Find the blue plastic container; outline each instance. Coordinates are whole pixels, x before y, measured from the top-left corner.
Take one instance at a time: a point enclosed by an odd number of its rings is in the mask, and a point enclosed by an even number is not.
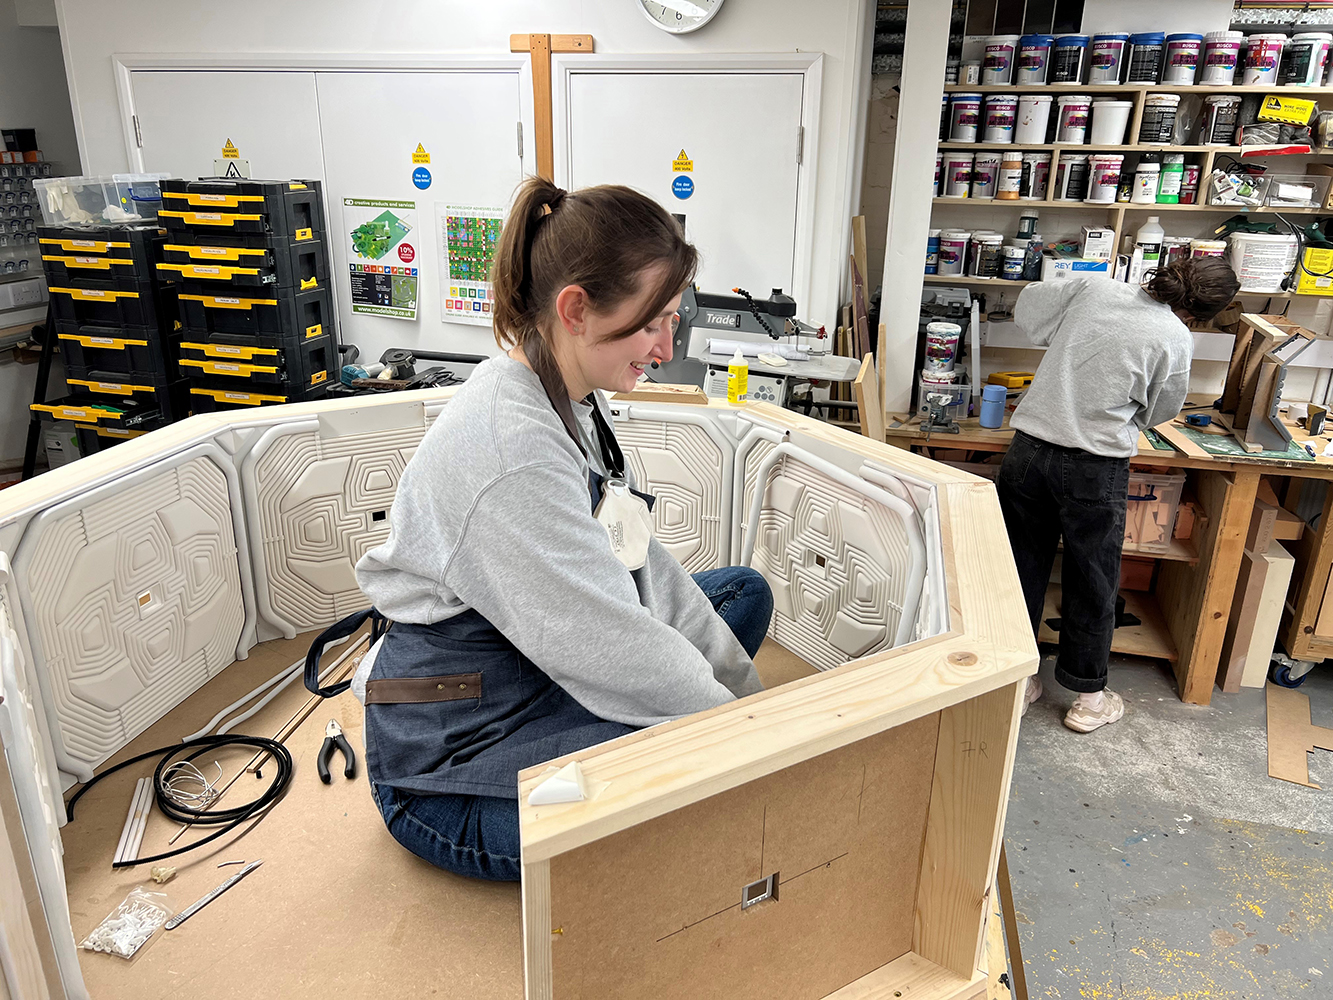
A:
[[[1016,85],[1047,85],[1054,36],[1043,34],[1029,34],[1021,36],[1019,43],[1019,51],[1014,81]]]
[[[1004,386],[989,384],[982,389],[979,422],[983,428],[996,429],[1002,427],[1007,397],[1007,391]]]

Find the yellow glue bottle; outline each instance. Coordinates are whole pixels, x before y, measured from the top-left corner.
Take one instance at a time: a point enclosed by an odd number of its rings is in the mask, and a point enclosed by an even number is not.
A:
[[[748,364],[743,354],[738,348],[728,366],[728,378],[727,399],[729,404],[737,404],[744,401],[748,392]]]

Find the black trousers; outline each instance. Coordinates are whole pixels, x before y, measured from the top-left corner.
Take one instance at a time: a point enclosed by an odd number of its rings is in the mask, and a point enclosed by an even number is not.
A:
[[[998,494],[1034,633],[1039,625],[1058,543],[1063,539],[1061,626],[1056,678],[1066,688],[1079,692],[1096,692],[1106,687],[1107,667],[1115,621],[1127,503],[1129,459],[1096,456],[1079,450],[1056,446],[1018,431],[1003,460],[997,481]]]

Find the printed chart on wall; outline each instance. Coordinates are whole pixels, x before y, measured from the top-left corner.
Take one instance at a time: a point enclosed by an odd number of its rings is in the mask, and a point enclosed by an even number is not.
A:
[[[502,209],[436,203],[436,217],[440,258],[441,316],[443,321],[464,322],[490,326],[492,320],[493,292],[489,277],[497,243],[503,226],[504,213]]]
[[[411,320],[417,319],[419,275],[418,247],[420,242],[415,201],[344,198],[344,223],[349,239],[349,263],[352,312]]]

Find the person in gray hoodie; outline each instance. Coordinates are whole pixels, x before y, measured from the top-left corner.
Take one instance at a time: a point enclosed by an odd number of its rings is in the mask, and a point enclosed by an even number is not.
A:
[[[691,575],[645,530],[652,498],[640,493],[615,438],[603,391],[629,391],[649,364],[670,359],[681,294],[694,276],[698,255],[675,220],[656,202],[627,188],[607,185],[568,192],[533,177],[520,186],[497,248],[493,275],[495,336],[504,353],[480,364],[428,431],[404,471],[390,514],[390,536],[357,563],[358,585],[393,625],[362,662],[351,686],[366,706],[366,749],[373,794],[391,834],[411,852],[455,873],[502,881],[520,877],[517,771],[624,734],[720,705],[763,689],[752,662],[772,617],[772,593],[758,572],[737,566]]]
[[[1014,321],[1045,353],[1032,382],[1009,423],[1015,434],[997,477],[998,494],[1034,633],[1038,628],[1057,547],[1063,538],[1061,631],[1055,677],[1061,685],[1079,694],[1063,720],[1068,728],[1084,734],[1119,720],[1124,714],[1123,698],[1106,688],[1128,499],[1129,459],[1135,455],[1140,431],[1176,417],[1188,393],[1193,341],[1186,322],[1208,320],[1232,301],[1240,285],[1229,265],[1219,258],[1182,260],[1155,271],[1143,287],[1100,277],[1073,277],[1031,284],[1018,297]],[[1043,693],[1040,680],[1029,678],[1025,709]]]

